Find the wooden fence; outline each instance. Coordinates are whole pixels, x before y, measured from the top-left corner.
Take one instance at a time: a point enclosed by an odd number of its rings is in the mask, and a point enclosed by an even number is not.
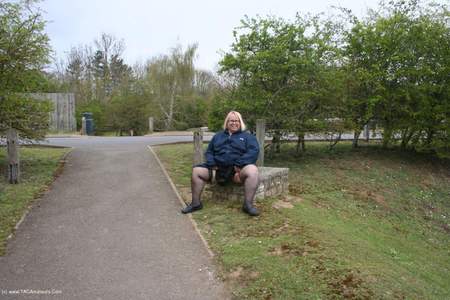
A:
[[[75,111],[75,97],[73,93],[32,93],[31,96],[33,99],[40,100],[49,100],[53,105],[54,110],[50,115],[50,124],[49,129],[52,131],[57,131],[72,132],[77,130],[76,126]]]

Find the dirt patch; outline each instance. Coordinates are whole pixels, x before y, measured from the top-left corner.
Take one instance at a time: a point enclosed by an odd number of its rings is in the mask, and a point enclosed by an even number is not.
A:
[[[284,232],[290,229],[290,225],[286,220],[283,225],[280,227],[275,229],[274,232]]]
[[[442,224],[441,228],[448,234],[450,234],[450,226],[447,224]]]
[[[265,232],[264,234],[269,236],[273,238],[282,235],[294,235],[296,236],[303,235],[304,231],[304,230],[303,226],[297,225],[296,224],[292,225],[287,221],[284,221],[284,222],[281,226],[274,228],[269,231],[269,233]]]
[[[313,200],[313,205],[315,208],[326,209],[331,209],[331,206],[325,202],[328,201],[319,197],[316,198],[319,199],[314,201]],[[321,201],[317,201],[319,200],[323,200]]]
[[[233,280],[253,280],[259,277],[260,275],[260,273],[255,271],[245,270],[243,267],[239,266],[228,274],[227,277],[228,279]]]
[[[328,285],[330,289],[330,293],[335,297],[347,299],[370,299],[374,296],[373,292],[364,285],[364,281],[358,273],[359,272],[349,271],[340,276],[334,280],[329,281]]]
[[[351,190],[347,192],[351,194],[355,197],[355,198],[366,202],[374,202],[379,205],[387,209],[389,206],[385,199],[386,198],[382,195],[369,190],[353,189],[355,190]]]
[[[381,196],[383,195],[373,193],[371,196],[372,199],[378,204],[386,208],[388,208],[388,205],[386,201],[385,200],[384,196]]]
[[[241,267],[239,267],[237,268],[231,272],[229,273],[227,277],[230,279],[237,279],[242,276],[243,272],[244,269]]]
[[[298,247],[294,245],[287,244],[283,244],[281,245],[276,247],[269,250],[269,254],[275,256],[306,256],[308,253],[305,249]]]
[[[302,184],[294,182],[293,180],[290,180],[289,189],[289,193],[294,194],[301,194],[305,192],[305,190]]]
[[[291,195],[287,195],[285,201],[287,201],[293,203],[299,203],[304,201],[304,199],[298,196]]]
[[[317,248],[319,245],[320,244],[319,241],[315,240],[309,240],[311,241],[307,241],[306,244],[307,245],[310,247],[315,248]]]
[[[430,188],[434,186],[435,185],[434,180],[432,176],[428,176],[428,177],[423,179],[420,184],[424,188]]]
[[[304,201],[302,197],[292,195],[288,195],[286,196],[272,204],[272,207],[276,209],[283,209],[281,208],[287,209],[291,209],[293,208],[295,203],[299,203],[303,201]]]
[[[283,209],[281,208],[287,209],[291,209],[295,206],[291,203],[283,200],[280,200],[273,203],[272,207],[276,209]]]

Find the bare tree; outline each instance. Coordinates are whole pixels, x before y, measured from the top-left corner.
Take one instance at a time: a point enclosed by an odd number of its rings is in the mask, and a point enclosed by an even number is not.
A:
[[[197,44],[188,46],[184,52],[180,44],[172,49],[170,55],[164,55],[151,59],[147,65],[147,83],[154,100],[160,109],[164,122],[164,126],[166,130],[172,129],[174,118],[178,103],[193,93],[195,74],[194,61],[196,56]]]

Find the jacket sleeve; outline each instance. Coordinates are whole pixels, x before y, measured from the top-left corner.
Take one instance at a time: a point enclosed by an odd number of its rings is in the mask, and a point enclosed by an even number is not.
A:
[[[212,167],[216,165],[216,163],[214,157],[214,143],[216,136],[215,134],[209,143],[207,149],[205,153],[205,158],[206,164],[208,167]]]
[[[259,145],[257,141],[256,137],[251,134],[248,134],[246,149],[246,151],[240,158],[236,160],[236,164],[239,168],[240,167],[250,164],[255,164],[258,158],[259,152]]]

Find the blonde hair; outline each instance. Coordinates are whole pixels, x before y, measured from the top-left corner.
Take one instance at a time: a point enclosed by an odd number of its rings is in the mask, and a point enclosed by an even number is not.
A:
[[[240,113],[236,111],[230,111],[227,115],[224,122],[223,127],[224,130],[227,129],[227,125],[229,118],[233,115],[234,115],[239,119],[240,123],[240,129],[241,131],[245,131],[246,130],[246,126]]]

